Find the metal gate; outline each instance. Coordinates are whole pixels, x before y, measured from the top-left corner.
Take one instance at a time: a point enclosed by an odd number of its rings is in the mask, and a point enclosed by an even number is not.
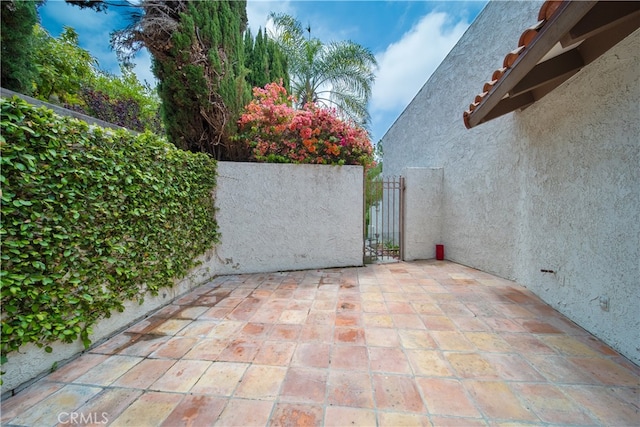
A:
[[[403,259],[404,235],[403,231],[404,203],[404,192],[405,182],[404,177],[381,177],[365,184],[365,216],[364,263],[396,262]]]

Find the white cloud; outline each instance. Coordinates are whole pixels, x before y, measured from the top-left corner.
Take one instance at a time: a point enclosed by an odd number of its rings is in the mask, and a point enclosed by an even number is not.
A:
[[[384,52],[377,54],[378,68],[376,81],[373,88],[370,106],[374,117],[377,112],[404,109],[457,42],[469,25],[465,22],[458,22],[452,28],[449,15],[441,12],[434,12],[425,16],[398,41],[389,45]]]
[[[247,8],[248,24],[254,37],[260,28],[264,29],[268,27],[268,18],[271,12],[289,14],[295,16],[295,9],[290,1],[274,1],[252,0],[247,0]]]

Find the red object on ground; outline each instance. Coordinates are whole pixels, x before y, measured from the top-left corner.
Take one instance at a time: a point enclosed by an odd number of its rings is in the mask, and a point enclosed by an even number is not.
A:
[[[444,245],[438,244],[436,246],[436,259],[439,260],[444,260]]]

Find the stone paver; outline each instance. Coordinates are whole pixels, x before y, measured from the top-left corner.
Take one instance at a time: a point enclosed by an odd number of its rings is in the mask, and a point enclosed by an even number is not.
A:
[[[565,426],[640,426],[640,369],[514,282],[446,261],[424,261],[349,268],[217,277],[2,402],[2,426],[104,425],[123,426],[476,426],[526,425]]]

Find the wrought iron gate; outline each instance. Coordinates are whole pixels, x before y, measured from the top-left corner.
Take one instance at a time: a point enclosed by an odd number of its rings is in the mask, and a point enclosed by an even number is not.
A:
[[[403,247],[404,237],[403,233],[404,199],[404,177],[382,177],[366,184],[365,193],[365,224],[364,259],[365,263],[396,262],[403,259]]]

